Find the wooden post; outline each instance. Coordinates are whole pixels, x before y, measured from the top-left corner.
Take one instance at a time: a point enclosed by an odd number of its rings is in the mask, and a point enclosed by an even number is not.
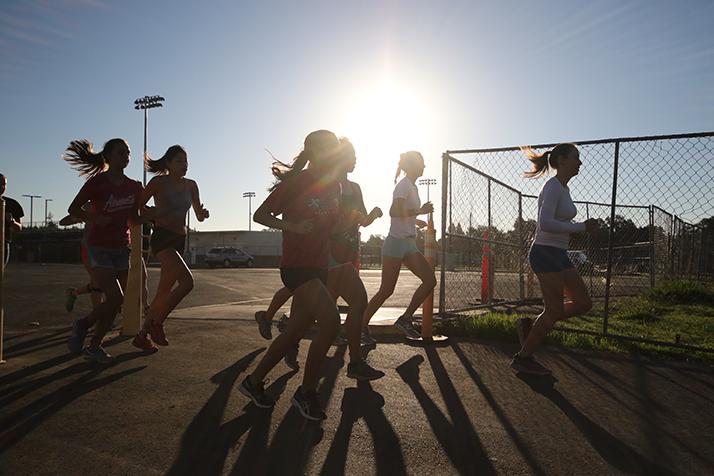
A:
[[[132,336],[138,333],[141,327],[142,307],[143,271],[142,273],[142,225],[131,225],[131,250],[129,267],[129,271],[122,309],[122,314],[123,322],[121,334],[125,336]]]
[[[4,279],[5,257],[5,204],[4,199],[0,198],[0,215],[3,219],[3,224],[0,228],[0,242],[2,245],[2,249],[0,249],[0,364],[5,363],[4,358],[4,349],[3,345],[4,339],[4,308],[3,297]]]
[[[424,245],[425,257],[432,270],[434,270],[435,259],[436,255],[436,237],[432,215],[430,213],[426,231]],[[432,291],[425,300],[422,306],[422,329],[421,333],[423,339],[429,339],[432,337],[433,313],[434,302],[433,304],[434,292]]]

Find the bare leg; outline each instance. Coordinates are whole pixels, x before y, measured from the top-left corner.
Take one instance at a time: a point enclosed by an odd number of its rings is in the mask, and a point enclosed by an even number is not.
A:
[[[146,309],[148,305],[148,296],[149,292],[148,287],[148,271],[145,259],[142,254],[142,297],[141,301],[142,305],[142,310]]]
[[[114,269],[102,268],[94,268],[92,271],[93,278],[101,287],[104,291],[105,297],[105,301],[91,311],[90,315],[87,318],[87,322],[91,325],[95,324],[95,333],[91,342],[91,347],[98,347],[111,326],[120,308],[123,301],[123,291],[118,279],[119,275],[127,273],[125,271],[117,273]]]
[[[414,253],[404,257],[404,262],[409,269],[421,280],[421,284],[416,290],[404,314],[406,317],[411,318],[418,308],[432,291],[436,285],[436,278],[432,267],[421,253]]]
[[[372,317],[388,298],[393,294],[399,275],[402,259],[388,256],[383,256],[382,265],[382,276],[379,290],[370,300],[365,311],[362,323],[362,328],[367,328],[369,322]]]
[[[564,313],[564,305],[563,300],[565,280],[563,272],[550,272],[548,273],[536,273],[540,283],[544,304],[544,310],[535,321],[519,353],[523,357],[529,357],[541,344],[546,335],[552,328],[557,321],[563,319]]]
[[[158,253],[157,257],[161,263],[162,277],[163,278],[164,271],[167,275],[167,281],[170,281],[173,288],[169,293],[162,296],[162,299],[158,299],[158,306],[154,307],[154,302],[152,306],[151,319],[153,324],[162,324],[168,316],[188,293],[193,289],[194,285],[193,276],[183,260],[176,250],[172,249],[165,249]],[[177,282],[177,286],[173,287],[173,282]],[[160,291],[165,292],[164,288]]]
[[[272,321],[277,312],[292,296],[292,292],[288,288],[284,287],[275,292],[273,297],[264,317],[268,321]]]
[[[250,377],[250,381],[255,384],[263,380],[269,371],[284,357],[288,350],[296,344],[317,318],[318,324],[318,334],[311,344],[306,364],[303,382],[303,390],[312,390],[316,388],[319,377],[319,372],[325,356],[336,335],[339,323],[339,316],[334,302],[322,282],[316,278],[299,287],[293,295],[293,300],[291,308],[291,318],[288,322],[287,329],[274,340]]]
[[[563,271],[564,281],[564,292],[569,301],[564,303],[564,311],[562,319],[566,319],[578,315],[587,313],[592,307],[592,302],[587,287],[576,270],[571,268]]]
[[[361,361],[360,349],[360,334],[362,318],[367,305],[367,294],[363,283],[359,277],[357,272],[351,264],[346,264],[330,270],[328,277],[328,287],[331,291],[333,298],[340,296],[346,301],[349,307],[345,323],[346,333],[350,354],[350,362],[357,362]]]

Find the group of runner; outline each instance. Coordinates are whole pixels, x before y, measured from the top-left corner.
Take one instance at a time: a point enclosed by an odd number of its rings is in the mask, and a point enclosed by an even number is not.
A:
[[[161,272],[156,294],[146,309],[143,327],[131,343],[144,351],[153,352],[168,344],[163,324],[168,315],[193,287],[193,278],[182,257],[184,251],[186,230],[185,215],[192,206],[198,220],[202,221],[209,217],[209,212],[201,203],[197,183],[185,177],[188,167],[187,152],[179,145],[171,146],[161,158],[156,160],[146,159],[145,167],[156,176],[143,188],[140,182],[129,178],[123,173],[129,162],[130,150],[126,140],[116,138],[108,141],[100,152],[94,151],[92,144],[85,140],[72,141],[63,156],[87,180],[72,202],[62,224],[86,222],[82,243],[84,260],[90,275],[90,283],[83,289],[93,293],[93,308],[89,315],[74,321],[68,347],[71,352],[82,353],[86,359],[104,363],[112,362],[112,356],[100,345],[121,307],[128,274],[130,246],[129,225],[152,222],[154,227],[151,239],[151,251],[161,263]],[[67,307],[70,311],[81,289],[68,291]],[[93,328],[94,332],[89,344],[84,346],[87,333]],[[153,197],[155,206],[146,206]]]
[[[326,417],[316,393],[322,364],[332,343],[346,344],[349,349],[348,377],[363,381],[381,378],[385,373],[370,366],[361,356],[360,345],[374,345],[368,329],[369,320],[393,292],[403,264],[421,280],[405,312],[394,324],[409,337],[420,336],[412,321],[415,311],[436,285],[435,272],[416,246],[416,228],[427,224],[416,217],[434,212],[431,202],[421,203],[415,181],[423,174],[425,164],[421,153],[412,151],[400,154],[390,210],[390,230],[382,249],[382,277],[379,291],[368,301],[365,287],[359,276],[359,227],[368,226],[383,214],[377,206],[367,213],[359,185],[347,179],[357,163],[353,144],[325,129],[308,133],[302,150],[290,164],[275,160],[271,169],[276,180],[267,199],[259,206],[253,217],[256,222],[283,232],[280,274],[284,287],[276,292],[268,309],[255,314],[260,336],[273,341],[255,369],[240,383],[240,391],[261,408],[273,407],[274,401],[264,390],[266,374],[282,360],[297,371],[297,349],[301,338],[317,322],[307,355],[302,381],[291,401],[305,418],[318,421]],[[86,289],[103,295],[88,316],[74,321],[68,346],[72,352],[83,352],[87,359],[108,363],[113,359],[100,344],[120,309],[129,265],[129,224],[155,223],[150,248],[162,265],[157,292],[148,308],[143,326],[132,344],[148,353],[168,344],[162,323],[193,286],[193,278],[182,257],[185,243],[185,215],[192,206],[199,222],[210,216],[201,203],[197,183],[185,177],[188,166],[187,152],[180,146],[171,146],[160,160],[146,160],[145,168],[156,175],[143,190],[141,184],[123,175],[129,160],[129,145],[122,139],[112,139],[97,153],[87,141],[72,141],[64,156],[87,180],[69,207],[70,218],[86,223],[85,248],[91,282]],[[597,229],[596,220],[573,224],[576,211],[566,184],[577,174],[581,163],[576,145],[563,143],[542,154],[525,149],[533,168],[525,175],[536,178],[556,169],[539,194],[536,232],[528,259],[539,280],[545,308],[535,321],[525,318],[517,322],[521,348],[510,364],[515,371],[544,375],[550,372],[532,356],[556,321],[588,311],[592,305],[586,287],[566,254],[570,233]],[[276,312],[292,297],[289,316],[279,323],[280,334],[272,340],[272,323]],[[342,333],[336,300],[340,297],[349,305]],[[87,348],[83,344],[91,327],[95,331]],[[156,206],[146,206],[153,197]]]

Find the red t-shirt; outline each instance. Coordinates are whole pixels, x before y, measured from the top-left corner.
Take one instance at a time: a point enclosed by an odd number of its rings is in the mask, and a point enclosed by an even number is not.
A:
[[[313,228],[310,233],[300,234],[287,231],[283,231],[281,268],[300,267],[327,268],[329,253],[329,239],[331,232],[337,221],[340,191],[338,182],[325,182],[320,175],[309,169],[280,183],[265,201],[276,214],[282,214],[283,221],[298,222],[309,219],[313,221]]]
[[[128,221],[138,208],[142,189],[141,183],[124,177],[120,183],[112,183],[109,179],[107,173],[102,173],[86,181],[81,191],[85,193],[90,201],[91,212],[108,216],[111,220],[107,225],[100,225],[93,222],[87,224],[87,245],[114,248],[120,248],[130,245],[130,235],[128,225]]]

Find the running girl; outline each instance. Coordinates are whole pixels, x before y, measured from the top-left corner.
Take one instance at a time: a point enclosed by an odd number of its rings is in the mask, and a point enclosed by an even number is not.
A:
[[[90,293],[91,297],[92,305],[94,307],[101,303],[103,294],[102,290],[93,283],[91,269],[86,241],[89,228],[85,226],[80,243],[80,254],[81,260],[89,276],[89,281],[86,285],[75,288],[68,288],[66,292],[66,300],[65,307],[68,313],[72,311],[77,298],[79,295]],[[59,226],[68,226],[81,223],[81,219],[68,215],[59,221]]]
[[[208,211],[201,202],[197,183],[185,177],[188,169],[188,160],[186,151],[179,145],[172,145],[159,160],[146,159],[145,169],[156,176],[149,181],[142,197],[140,206],[145,206],[150,199],[154,199],[155,207],[149,211],[148,215],[153,217],[155,224],[151,237],[151,250],[160,262],[161,268],[159,283],[142,328],[132,342],[134,346],[146,351],[157,351],[156,344],[166,347],[169,343],[165,335],[163,324],[168,316],[186,295],[193,289],[194,283],[193,277],[183,258],[186,239],[186,214],[192,206],[199,223],[210,217]]]
[[[94,152],[91,143],[85,140],[72,141],[64,154],[64,159],[88,179],[70,205],[68,211],[70,215],[80,218],[88,226],[87,247],[92,279],[104,293],[104,301],[93,309],[88,316],[74,321],[68,347],[70,351],[76,353],[83,352],[85,359],[103,363],[112,362],[112,357],[101,346],[103,338],[111,327],[123,301],[123,286],[127,278],[129,265],[130,241],[128,221],[139,223],[138,211],[142,188],[140,183],[125,176],[124,171],[129,162],[130,150],[125,140],[116,138],[108,141],[100,152]],[[82,350],[88,330],[94,326],[94,334],[88,347]],[[89,202],[89,210],[84,208]]]
[[[347,338],[338,335],[336,345],[348,345],[350,350],[350,362],[347,369],[347,377],[359,380],[373,380],[383,377],[383,373],[370,367],[362,358],[360,352],[360,332],[362,315],[367,304],[366,290],[358,275],[359,263],[359,227],[369,225],[383,213],[376,207],[367,215],[360,186],[355,182],[347,180],[347,174],[353,172],[356,165],[356,155],[354,147],[348,139],[341,137],[339,154],[340,168],[339,178],[341,190],[339,212],[340,216],[339,223],[330,238],[330,255],[327,284],[328,289],[335,300],[339,297],[343,298],[349,307],[345,324]],[[267,339],[271,338],[271,321],[277,311],[292,295],[288,288],[281,288],[274,296],[267,311],[258,311],[255,316],[261,336]],[[297,370],[299,366],[296,360],[297,350],[295,347],[285,355],[286,365]]]
[[[409,305],[402,316],[397,319],[395,326],[410,337],[418,338],[420,335],[412,323],[413,314],[437,284],[433,269],[416,246],[416,226],[424,227],[427,223],[417,220],[417,216],[432,213],[434,208],[430,202],[421,205],[416,182],[423,173],[425,167],[423,157],[419,152],[411,151],[401,154],[395,178],[396,185],[393,194],[393,200],[390,210],[391,223],[389,233],[384,243],[382,253],[382,277],[379,290],[369,302],[362,321],[363,342],[374,343],[368,333],[368,324],[371,318],[382,305],[393,293],[403,264],[422,281],[414,293]],[[402,180],[396,183],[402,172],[406,174]]]
[[[556,175],[548,180],[540,191],[538,199],[538,216],[535,237],[528,256],[530,265],[538,278],[543,297],[544,309],[534,323],[528,318],[519,319],[517,326],[521,349],[513,358],[510,366],[518,372],[541,375],[547,375],[552,372],[534,359],[533,354],[548,333],[558,321],[586,312],[591,309],[592,303],[586,286],[567,255],[570,234],[583,231],[592,232],[598,229],[597,220],[591,219],[577,223],[571,222],[577,213],[567,183],[577,174],[582,163],[578,149],[574,144],[564,143],[539,155],[529,148],[523,148],[533,168],[524,175],[530,179],[547,175],[550,169],[556,169]],[[569,302],[564,303],[564,296],[569,297]]]
[[[255,221],[266,226],[283,230],[283,248],[280,272],[283,283],[293,295],[290,317],[286,330],[274,340],[252,374],[244,379],[240,387],[240,392],[251,398],[255,405],[262,408],[271,408],[275,402],[264,393],[264,379],[267,374],[299,340],[317,319],[318,331],[310,346],[302,383],[292,398],[292,403],[306,419],[321,420],[326,417],[317,396],[316,389],[322,364],[338,330],[340,321],[335,302],[326,287],[329,250],[329,236],[338,219],[339,188],[336,155],[339,149],[339,141],[333,132],[319,129],[305,137],[303,150],[290,165],[279,162],[274,163],[272,170],[278,181],[272,192],[254,214]],[[308,170],[302,169],[309,163]]]

